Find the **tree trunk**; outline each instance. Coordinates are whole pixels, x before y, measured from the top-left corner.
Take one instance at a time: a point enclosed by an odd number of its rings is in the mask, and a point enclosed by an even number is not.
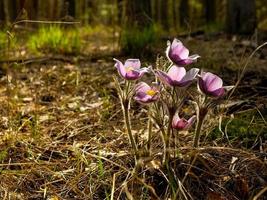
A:
[[[180,26],[179,9],[179,5],[177,1],[178,0],[173,0],[172,5],[173,5],[172,9],[173,15],[173,26],[174,30],[176,30],[178,29],[176,28]]]
[[[253,34],[255,30],[256,26],[256,9],[255,0],[228,0],[227,5],[227,18],[226,23],[227,32],[231,34]]]
[[[5,23],[9,23],[10,21],[9,10],[8,3],[9,5],[9,0],[3,0],[3,7],[5,19]]]
[[[216,20],[216,0],[204,0],[203,5],[204,6],[205,18],[206,23],[214,23]]]
[[[162,0],[161,3],[161,17],[160,21],[162,26],[165,30],[168,30],[170,26],[169,25],[169,15],[168,17],[169,11],[168,13],[169,9],[168,10],[169,6],[169,0]]]
[[[75,0],[68,0],[66,1],[68,4],[68,15],[74,18],[75,18],[75,13],[76,15],[75,9],[76,11],[75,4]]]
[[[25,2],[25,3],[19,5],[18,12],[19,13],[21,13],[23,8],[24,9],[25,9],[27,13],[24,13],[28,15],[24,17],[26,19],[36,20],[37,16],[38,6],[38,1],[34,0],[28,0],[26,1]],[[19,17],[22,19],[23,19],[23,18]]]
[[[180,13],[180,25],[183,27],[187,27],[189,23],[189,5],[188,0],[181,0],[179,9]]]
[[[4,9],[4,2],[1,0],[0,1],[0,24],[5,20]]]
[[[141,27],[145,27],[151,24],[151,1],[149,0],[134,0],[136,1],[130,0],[126,0],[126,10],[127,24],[130,26],[135,25]]]

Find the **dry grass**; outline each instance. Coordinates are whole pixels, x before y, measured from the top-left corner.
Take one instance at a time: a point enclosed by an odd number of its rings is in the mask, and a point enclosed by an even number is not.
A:
[[[1,101],[0,114],[0,199],[48,199],[52,200],[63,199],[94,199],[98,200],[129,199],[168,199],[172,193],[168,183],[166,171],[159,161],[162,150],[159,134],[154,130],[152,156],[141,158],[139,167],[134,167],[134,159],[130,149],[127,136],[124,132],[123,121],[119,103],[112,79],[112,75],[116,73],[111,62],[99,59],[94,62],[87,62],[73,63],[49,61],[41,64],[15,65],[8,66],[5,75],[0,78],[0,97]],[[266,146],[261,145],[261,151],[246,150],[230,148],[222,142],[217,145],[222,147],[209,147],[215,145],[210,141],[206,141],[206,147],[195,149],[189,147],[193,136],[189,133],[179,137],[180,147],[179,156],[171,159],[170,165],[178,188],[177,193],[177,199],[202,199],[215,200],[228,199],[232,200],[243,199],[266,199],[267,170],[266,155]],[[140,133],[140,137],[144,135],[145,117],[146,109],[141,109],[140,105],[134,104],[133,117],[133,131]],[[220,63],[219,68],[223,66],[219,52],[214,48],[210,65],[199,63],[206,68],[211,68],[216,63]],[[210,44],[206,43],[203,51],[204,55],[208,55]]]

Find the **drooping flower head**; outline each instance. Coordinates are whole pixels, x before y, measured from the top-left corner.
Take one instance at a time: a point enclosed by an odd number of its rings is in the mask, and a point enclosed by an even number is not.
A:
[[[136,87],[134,99],[137,101],[141,103],[150,103],[158,100],[160,95],[159,93],[159,89],[155,86],[150,87],[147,83],[143,82],[139,82]]]
[[[169,60],[175,64],[179,66],[182,66],[190,64],[196,61],[200,56],[196,54],[189,56],[189,50],[185,47],[181,41],[175,38],[172,43],[169,40],[167,44],[168,46],[166,50],[166,55]]]
[[[174,86],[183,87],[190,85],[197,75],[199,71],[199,69],[198,68],[194,68],[190,69],[187,73],[184,67],[179,67],[175,65],[173,65],[168,71],[167,73],[163,72],[164,71],[158,70],[156,72],[156,76],[158,76],[161,81],[170,86]]]
[[[118,71],[121,76],[122,77],[127,80],[136,80],[140,78],[144,75],[144,73],[148,72],[148,68],[141,68],[141,63],[139,59],[127,59],[124,64],[120,61],[114,58],[114,61],[116,61],[115,66],[116,67]]]
[[[225,88],[223,87],[223,83],[222,79],[218,76],[212,73],[208,72],[202,72],[199,78],[198,84],[198,88],[199,88],[201,92],[207,95],[214,97],[220,97],[224,95],[225,93]]]
[[[188,130],[192,125],[195,121],[196,120],[196,116],[194,115],[189,119],[187,120],[183,118],[180,118],[178,114],[176,113],[173,118],[172,124],[172,128],[179,130]]]

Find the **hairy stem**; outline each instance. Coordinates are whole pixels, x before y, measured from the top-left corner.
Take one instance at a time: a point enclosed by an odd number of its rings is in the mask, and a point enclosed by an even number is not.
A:
[[[193,147],[197,148],[198,146],[199,148],[199,142],[201,133],[201,129],[206,115],[207,113],[207,109],[205,108],[200,108],[197,113],[198,117],[197,115],[197,124],[194,140]]]
[[[135,157],[136,162],[138,158],[138,149],[131,130],[131,126],[129,112],[130,102],[128,100],[124,100],[126,101],[121,100],[122,107],[124,120],[125,124],[125,126],[130,142],[132,147],[134,151]]]
[[[166,161],[167,153],[166,138],[166,134],[164,129],[162,127],[161,129],[161,135],[163,143],[163,152],[162,163],[165,163]]]
[[[150,157],[151,153],[151,145],[152,131],[152,120],[149,112],[148,118],[149,116],[148,123],[148,137],[147,148],[148,154]]]

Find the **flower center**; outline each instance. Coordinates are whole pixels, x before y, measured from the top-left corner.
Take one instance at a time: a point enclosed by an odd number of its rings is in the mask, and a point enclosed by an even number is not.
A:
[[[154,96],[157,92],[157,91],[150,89],[151,90],[147,90],[146,93],[146,94],[150,96]]]
[[[129,66],[125,68],[126,72],[129,72],[134,70],[134,68],[130,66]]]

